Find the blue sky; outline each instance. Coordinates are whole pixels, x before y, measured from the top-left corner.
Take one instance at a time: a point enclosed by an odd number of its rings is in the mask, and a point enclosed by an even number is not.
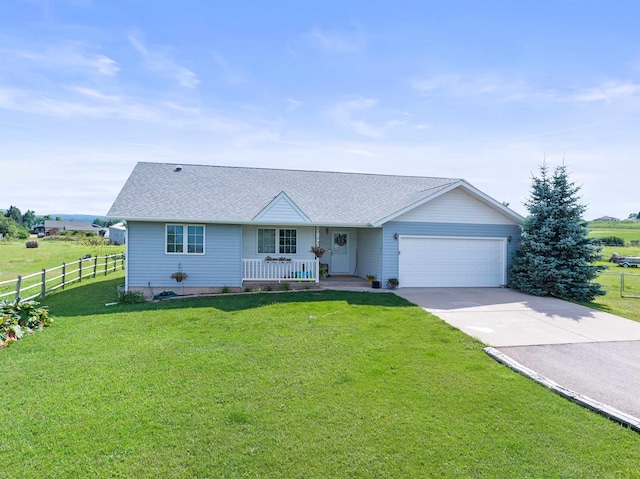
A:
[[[640,209],[640,198],[634,192],[640,173],[640,1],[373,1],[271,2],[67,0],[9,0],[0,2],[0,207],[33,208],[37,214],[68,213],[105,214],[137,161],[145,161],[364,172],[462,178],[522,214],[533,175],[544,160],[551,168],[565,161],[587,207],[586,219],[607,215],[624,218]]]

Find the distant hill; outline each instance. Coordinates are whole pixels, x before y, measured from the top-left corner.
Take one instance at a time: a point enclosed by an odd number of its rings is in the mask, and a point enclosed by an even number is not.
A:
[[[65,221],[72,221],[93,222],[97,218],[102,220],[106,220],[106,217],[97,215],[75,214],[52,214],[54,213],[48,215],[53,219],[55,219],[58,217]]]

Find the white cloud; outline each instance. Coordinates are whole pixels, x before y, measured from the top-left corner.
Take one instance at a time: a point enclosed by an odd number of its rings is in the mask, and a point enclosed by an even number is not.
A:
[[[45,94],[12,88],[0,89],[0,109],[4,109],[60,118],[120,118],[143,121],[157,121],[162,117],[158,112],[148,106],[131,101],[124,101],[118,97],[105,95],[95,90],[76,87],[71,88],[85,98],[55,98]]]
[[[411,82],[411,87],[422,95],[427,96],[467,97],[478,96],[490,96],[497,97],[503,100],[522,100],[533,95],[530,87],[521,81],[507,79],[495,74],[478,75],[444,74],[427,78],[415,79]]]
[[[372,110],[378,103],[378,99],[366,98],[358,98],[335,104],[329,111],[329,115],[336,120],[339,125],[355,133],[372,138],[382,138],[390,130],[406,123],[404,120],[390,120],[376,125],[371,122],[356,117],[357,113],[363,114],[367,111]]]
[[[83,43],[75,42],[48,45],[37,51],[33,50],[23,50],[0,49],[0,54],[7,61],[12,60],[25,62],[27,66],[43,69],[58,71],[65,71],[70,69],[76,71],[83,71],[90,74],[94,73],[105,76],[115,76],[120,70],[116,61],[105,55],[91,51],[92,47]]]
[[[238,84],[246,82],[245,75],[241,74],[236,68],[232,67],[229,63],[223,56],[216,52],[212,52],[212,57],[215,63],[218,67],[221,73],[222,79],[227,82],[233,84]]]
[[[228,134],[238,133],[252,129],[251,123],[237,120],[225,116],[180,105],[174,102],[166,102],[155,105],[131,98],[105,94],[97,90],[81,87],[72,87],[68,90],[78,94],[68,98],[56,98],[45,94],[18,89],[0,88],[0,109],[24,112],[38,115],[69,119],[95,118],[116,119],[156,123],[179,129],[200,130]]]
[[[380,158],[380,156],[368,150],[357,148],[348,148],[344,150],[344,151],[349,154],[360,156],[368,158]]]
[[[377,99],[371,99],[363,98],[348,101],[337,104],[330,110],[330,114],[340,125],[353,131],[359,134],[375,138],[379,138],[383,136],[383,130],[372,125],[360,119],[353,118],[353,112],[361,110],[366,110],[370,109],[376,105]]]
[[[288,106],[286,111],[291,112],[297,110],[303,103],[304,102],[295,99],[289,98],[286,99]]]
[[[71,90],[93,99],[98,100],[105,102],[119,102],[121,99],[121,97],[113,95],[108,95],[101,92],[97,90],[78,86],[72,86]]]
[[[354,31],[334,31],[324,30],[316,27],[311,30],[307,34],[315,45],[320,48],[327,51],[342,53],[356,53],[362,50],[365,45],[365,39],[363,31],[357,24]]]
[[[94,67],[100,74],[105,75],[112,76],[116,74],[119,70],[115,61],[103,55],[99,55],[88,59],[90,65]]]
[[[162,51],[159,49],[150,49],[139,40],[132,35],[128,37],[135,50],[143,56],[145,64],[151,71],[164,74],[178,82],[183,87],[192,89],[197,87],[200,81],[194,72],[180,65],[172,59],[168,51]]]
[[[629,82],[624,83],[615,81],[611,81],[597,87],[583,90],[573,97],[574,100],[587,102],[600,101],[609,102],[616,99],[632,96],[639,92],[640,92],[640,84],[637,84]]]

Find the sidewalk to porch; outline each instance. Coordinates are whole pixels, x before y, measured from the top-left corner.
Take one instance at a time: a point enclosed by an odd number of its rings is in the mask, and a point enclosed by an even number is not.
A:
[[[373,289],[371,284],[367,280],[353,276],[337,276],[333,275],[331,276],[320,279],[320,288],[325,289],[360,291],[383,292],[386,290],[380,288]]]

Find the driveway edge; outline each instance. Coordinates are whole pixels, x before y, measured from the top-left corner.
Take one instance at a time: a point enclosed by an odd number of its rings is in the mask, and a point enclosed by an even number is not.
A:
[[[486,347],[483,351],[498,362],[548,388],[565,398],[602,415],[637,432],[640,432],[640,419],[599,402],[586,396],[582,395],[564,387],[528,368],[493,347]]]

